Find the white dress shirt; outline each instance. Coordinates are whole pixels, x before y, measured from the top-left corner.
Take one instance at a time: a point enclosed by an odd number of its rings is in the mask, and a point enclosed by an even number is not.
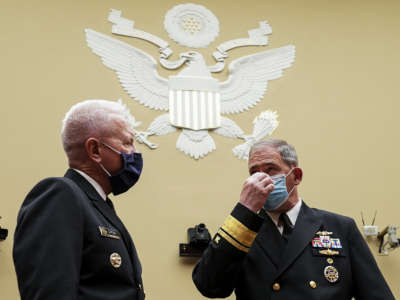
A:
[[[294,227],[299,214],[302,202],[302,200],[300,197],[299,200],[294,207],[293,207],[288,211],[286,213],[290,220]],[[268,212],[267,213],[276,226],[278,230],[282,235],[283,232],[283,224],[279,224],[279,219],[280,213]]]
[[[94,188],[105,202],[107,197],[104,191],[97,181],[96,181],[88,175],[82,171],[74,168],[72,169],[74,170],[84,177]]]

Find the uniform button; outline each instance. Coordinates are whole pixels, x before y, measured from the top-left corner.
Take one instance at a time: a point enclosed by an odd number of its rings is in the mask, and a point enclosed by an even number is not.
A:
[[[112,253],[110,256],[110,261],[111,265],[115,268],[119,268],[120,267],[122,263],[122,259],[120,255],[117,253]]]
[[[280,284],[278,283],[274,283],[273,286],[272,285],[274,291],[279,291],[280,289]]]
[[[317,286],[316,282],[314,281],[310,281],[309,284],[311,288],[315,289]]]

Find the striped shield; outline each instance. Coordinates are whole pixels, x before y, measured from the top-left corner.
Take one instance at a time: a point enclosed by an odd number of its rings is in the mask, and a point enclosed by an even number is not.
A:
[[[169,93],[169,108],[170,122],[173,126],[186,128],[194,130],[210,129],[219,127],[221,123],[220,110],[220,94],[215,80],[211,78],[196,78],[195,80],[184,77],[176,76],[171,80],[170,76]]]

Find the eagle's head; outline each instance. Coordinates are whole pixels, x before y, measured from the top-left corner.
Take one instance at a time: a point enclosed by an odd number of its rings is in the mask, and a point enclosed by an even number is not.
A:
[[[185,60],[185,68],[178,74],[185,76],[201,76],[210,77],[211,75],[209,71],[205,61],[203,57],[200,53],[193,51],[189,51],[180,54],[180,58],[184,58]]]

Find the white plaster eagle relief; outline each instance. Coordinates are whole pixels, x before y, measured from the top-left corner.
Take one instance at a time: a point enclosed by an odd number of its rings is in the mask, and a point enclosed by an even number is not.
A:
[[[207,66],[203,56],[195,50],[181,53],[178,60],[172,61],[168,59],[172,53],[168,43],[160,38],[146,32],[134,28],[134,21],[121,17],[121,11],[111,10],[108,20],[113,23],[112,32],[114,34],[139,38],[158,46],[160,51],[159,62],[166,69],[182,69],[176,76],[162,77],[157,73],[157,62],[153,57],[139,49],[117,39],[90,29],[85,29],[87,43],[94,53],[100,56],[105,66],[115,71],[125,91],[133,98],[149,108],[168,112],[157,117],[150,125],[146,131],[135,131],[137,141],[145,144],[153,149],[158,147],[149,141],[148,137],[154,135],[158,136],[182,130],[177,141],[176,147],[194,159],[200,159],[217,148],[210,132],[232,138],[243,139],[244,143],[233,148],[233,152],[238,158],[247,159],[250,148],[255,142],[272,133],[278,125],[276,112],[268,111],[262,112],[254,121],[254,129],[252,135],[245,135],[242,129],[232,120],[221,115],[240,113],[256,105],[263,97],[267,89],[268,81],[282,76],[283,70],[291,66],[295,57],[295,47],[290,45],[242,57],[233,61],[229,66],[229,78],[221,83],[210,74],[222,71],[225,67],[225,61],[228,56],[228,51],[234,48],[244,46],[265,45],[269,42],[267,35],[273,33],[267,21],[260,22],[259,28],[248,31],[249,37],[229,41],[219,45],[213,55],[216,61],[215,65]],[[178,43],[193,48],[207,47],[219,34],[219,22],[212,12],[203,6],[188,3],[175,6],[166,14],[164,24],[169,36]]]

